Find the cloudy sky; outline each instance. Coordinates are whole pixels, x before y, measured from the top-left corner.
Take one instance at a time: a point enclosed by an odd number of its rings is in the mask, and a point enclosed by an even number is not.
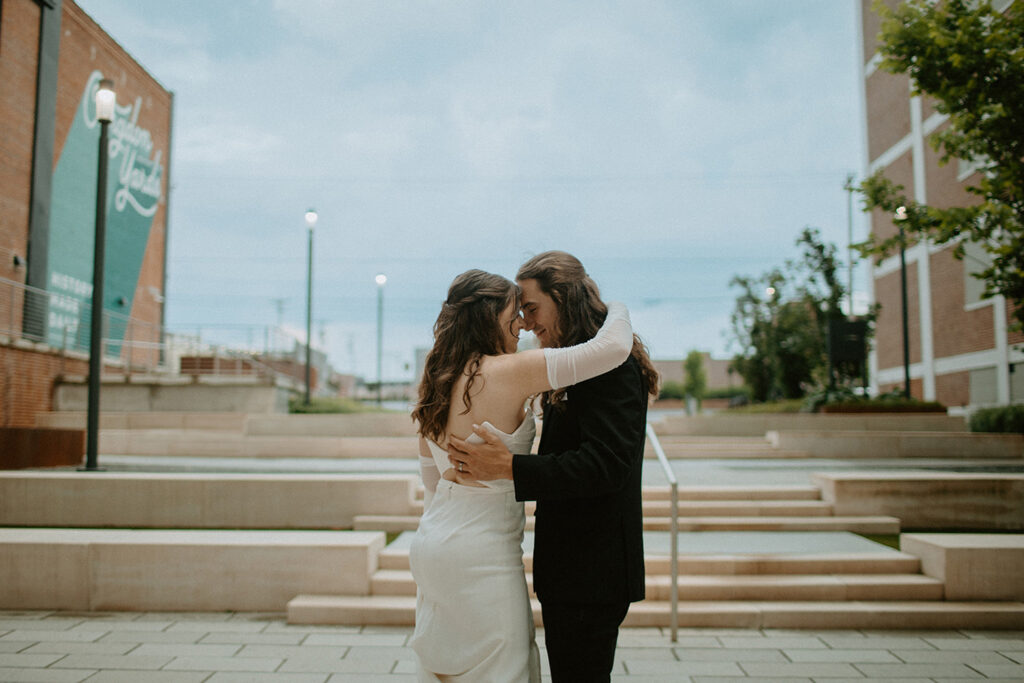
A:
[[[693,348],[729,355],[728,319],[737,293],[727,285],[734,274],[757,275],[795,255],[794,241],[804,226],[813,226],[846,251],[848,225],[846,176],[864,169],[856,0],[624,0],[616,1],[320,0],[77,0],[78,4],[175,96],[167,304],[168,328],[262,343],[274,325],[305,334],[306,208],[319,211],[314,258],[314,340],[323,343],[336,369],[375,377],[377,272],[384,272],[384,377],[409,377],[416,347],[429,346],[433,321],[453,276],[473,266],[512,276],[520,262],[543,249],[563,249],[580,256],[608,299],[623,300],[656,358],[681,358]],[[866,223],[854,212],[854,239],[862,239]],[[854,289],[866,287],[859,269]]]

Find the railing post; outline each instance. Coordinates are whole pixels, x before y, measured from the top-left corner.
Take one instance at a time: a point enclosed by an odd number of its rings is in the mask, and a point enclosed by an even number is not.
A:
[[[671,642],[678,642],[678,632],[678,482],[652,425],[648,422],[646,426],[646,434],[658,458],[670,487],[670,583],[670,632]]]

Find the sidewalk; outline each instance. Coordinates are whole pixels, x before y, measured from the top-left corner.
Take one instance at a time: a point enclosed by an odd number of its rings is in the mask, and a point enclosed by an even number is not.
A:
[[[280,614],[226,613],[81,613],[38,611],[0,611],[0,681],[35,681],[109,683],[395,683],[415,681],[415,655],[407,646],[411,628],[289,626]],[[625,629],[621,632],[613,680],[631,683],[663,681],[702,683],[728,683],[732,681],[820,682],[881,681],[948,683],[983,680],[1020,683],[1024,678],[1024,631],[819,631],[715,629],[680,629],[678,644],[670,643],[667,629]]]

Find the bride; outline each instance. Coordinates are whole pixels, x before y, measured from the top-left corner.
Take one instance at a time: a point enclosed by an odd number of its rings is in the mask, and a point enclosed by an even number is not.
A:
[[[632,328],[624,305],[611,303],[603,325],[592,340],[572,347],[537,349],[516,353],[522,321],[519,311],[519,288],[504,277],[472,269],[455,278],[434,327],[434,346],[428,355],[413,418],[418,422],[420,465],[425,490],[424,513],[410,549],[410,566],[417,585],[416,625],[410,644],[419,657],[419,681],[540,681],[540,664],[522,558],[522,542],[525,519],[523,503],[516,501],[512,480],[478,482],[467,478],[450,466],[446,436],[473,435],[473,425],[483,425],[499,437],[513,453],[530,453],[535,435],[535,423],[527,401],[531,396],[587,380],[612,370],[627,359],[633,344]]]

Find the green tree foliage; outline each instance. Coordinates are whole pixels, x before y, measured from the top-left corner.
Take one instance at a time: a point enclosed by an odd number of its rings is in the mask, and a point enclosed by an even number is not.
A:
[[[730,284],[741,289],[731,320],[734,338],[740,344],[740,351],[734,358],[732,366],[750,388],[753,400],[762,401],[801,397],[804,391],[803,385],[811,379],[815,353],[807,354],[808,348],[817,346],[810,311],[798,301],[785,301],[784,289],[788,284],[782,272],[777,269],[756,278],[735,275]]]
[[[735,276],[730,285],[741,289],[731,319],[733,337],[739,346],[739,351],[731,366],[744,380],[755,401],[801,398],[808,390],[828,384],[827,333],[830,318],[842,317],[840,306],[845,290],[840,278],[835,245],[823,243],[818,229],[805,228],[795,243],[802,249],[800,259],[787,262],[785,270],[775,269],[759,277]]]
[[[688,396],[693,397],[699,404],[706,392],[707,386],[707,377],[704,368],[704,354],[696,350],[691,350],[687,355],[683,363],[684,375],[684,393]]]
[[[979,171],[977,183],[966,189],[978,199],[971,206],[942,208],[913,203],[905,194],[904,187],[891,182],[880,171],[864,181],[859,189],[865,199],[865,210],[881,209],[892,214],[901,206],[907,207],[902,226],[908,240],[927,238],[938,244],[953,243],[956,257],[963,258],[964,239],[977,243],[986,251],[991,263],[975,276],[985,283],[986,295],[1001,294],[1014,305],[1017,328],[1024,324],[1024,117],[1024,9],[1016,3],[1003,13],[994,10],[988,0],[908,0],[892,9],[876,0],[872,9],[883,18],[880,38],[881,68],[892,73],[908,73],[916,93],[935,99],[937,111],[948,116],[949,126],[931,136],[930,142],[944,164],[955,158],[971,162]],[[900,235],[884,240],[872,239],[863,245],[863,252],[882,257],[899,249]]]

